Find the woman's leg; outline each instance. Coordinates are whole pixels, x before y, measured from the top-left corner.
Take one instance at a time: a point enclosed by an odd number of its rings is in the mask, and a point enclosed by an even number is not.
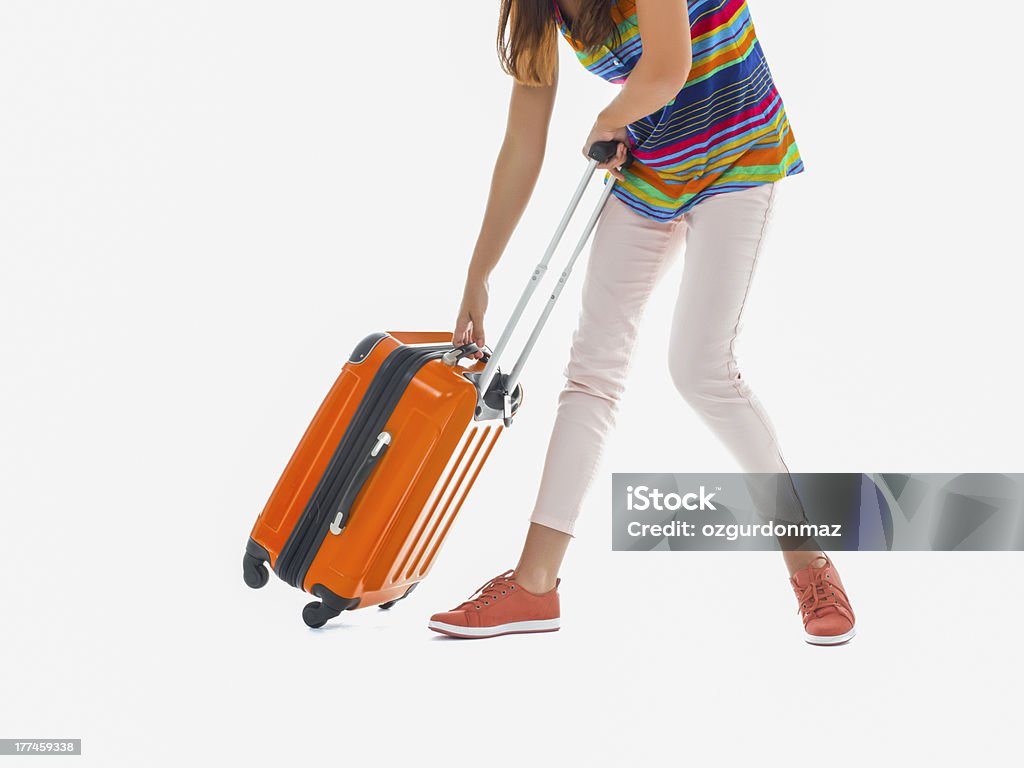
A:
[[[565,373],[567,379],[562,391],[528,534],[515,575],[526,590],[544,592],[553,587],[583,500],[591,484],[602,455],[605,440],[613,428],[643,310],[652,291],[678,251],[685,236],[685,222],[660,222],[643,217],[613,196],[599,220],[587,264],[579,319]]]
[[[560,615],[557,575],[582,501],[593,479],[606,437],[612,428],[645,303],[684,236],[685,222],[662,223],[639,215],[613,196],[601,216],[588,259],[581,308],[568,365],[531,523],[517,569],[496,576],[455,609],[432,615],[428,628],[453,637],[480,638],[515,633],[551,632],[559,629]]]
[[[730,192],[704,201],[687,215],[688,234],[686,260],[672,327],[669,364],[673,380],[681,394],[737,459],[745,473],[788,473],[772,422],[739,369],[735,346],[742,326],[743,314],[771,213],[775,187],[769,184],[738,192]],[[780,542],[804,623],[805,641],[820,645],[842,644],[853,636],[855,618],[841,580],[832,563],[812,541],[802,542],[799,550],[788,549],[795,542]],[[790,514],[802,515],[802,508],[793,490]]]
[[[677,389],[748,473],[789,473],[771,420],[740,371],[735,351],[745,307],[770,219],[775,192],[773,183],[741,191],[727,193],[707,199],[687,213],[688,236],[684,270],[672,327],[669,358],[670,371]],[[783,551],[791,575],[822,555],[813,546],[795,551]]]

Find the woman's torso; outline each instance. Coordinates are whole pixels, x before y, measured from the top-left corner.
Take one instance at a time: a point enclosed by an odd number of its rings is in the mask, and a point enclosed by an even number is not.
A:
[[[672,220],[710,196],[772,182],[804,170],[789,122],[763,53],[745,0],[688,0],[693,62],[687,82],[676,98],[661,109],[627,126],[635,162],[615,188],[616,195],[639,213],[660,220]],[[619,42],[609,40],[589,52],[575,42],[554,0],[557,26],[587,70],[613,83],[624,84],[643,51],[637,20],[635,0],[608,0],[619,31]]]

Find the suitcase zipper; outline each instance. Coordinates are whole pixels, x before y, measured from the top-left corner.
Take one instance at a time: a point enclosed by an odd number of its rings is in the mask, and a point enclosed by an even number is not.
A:
[[[275,566],[278,576],[287,583],[301,589],[308,569],[337,516],[345,496],[350,494],[353,502],[362,483],[352,483],[380,434],[409,383],[423,365],[432,360],[441,358],[451,346],[422,347],[402,346],[390,353],[375,375],[309,501],[281,551]]]

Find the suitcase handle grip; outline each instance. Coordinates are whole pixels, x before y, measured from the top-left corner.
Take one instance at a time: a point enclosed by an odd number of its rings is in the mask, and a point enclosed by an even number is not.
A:
[[[549,264],[599,164],[614,157],[619,141],[595,142],[588,151],[589,162],[582,178],[541,260],[536,266],[481,375],[477,380],[478,402],[482,403],[498,372],[498,364],[539,283],[546,272]],[[616,183],[613,176],[604,186],[594,211],[587,222],[570,258],[510,373],[504,380],[504,390],[509,393],[514,392],[523,368],[539,337],[580,255],[591,235]],[[619,168],[627,168],[633,161],[632,153],[628,153],[627,161]]]
[[[385,431],[380,433],[371,451],[367,454],[362,463],[353,474],[349,483],[342,494],[329,529],[330,533],[336,535],[340,535],[348,523],[354,501],[363,487],[371,471],[379,459],[383,456],[391,442],[391,434]]]
[[[474,355],[478,352],[484,353],[482,359],[485,364],[490,358],[490,350],[486,346],[481,347],[474,343],[469,343],[464,345],[454,348],[443,355],[442,360],[445,364],[454,367],[462,358]]]
[[[588,158],[595,160],[600,164],[606,163],[616,156],[620,142],[625,145],[627,155],[626,160],[619,168],[625,169],[631,166],[633,162],[633,156],[628,145],[623,142],[611,141],[594,142],[588,151]]]

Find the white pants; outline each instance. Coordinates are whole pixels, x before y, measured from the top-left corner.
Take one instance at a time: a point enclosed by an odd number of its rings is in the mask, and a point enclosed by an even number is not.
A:
[[[582,292],[582,304],[547,454],[532,522],[572,534],[580,508],[600,462],[604,444],[613,429],[645,303],[677,250],[686,242],[685,265],[671,330],[669,369],[677,390],[736,458],[744,472],[788,472],[771,421],[738,370],[734,351],[746,302],[772,208],[774,183],[708,198],[675,221],[660,222],[638,214],[613,196],[608,202],[595,231]]]

